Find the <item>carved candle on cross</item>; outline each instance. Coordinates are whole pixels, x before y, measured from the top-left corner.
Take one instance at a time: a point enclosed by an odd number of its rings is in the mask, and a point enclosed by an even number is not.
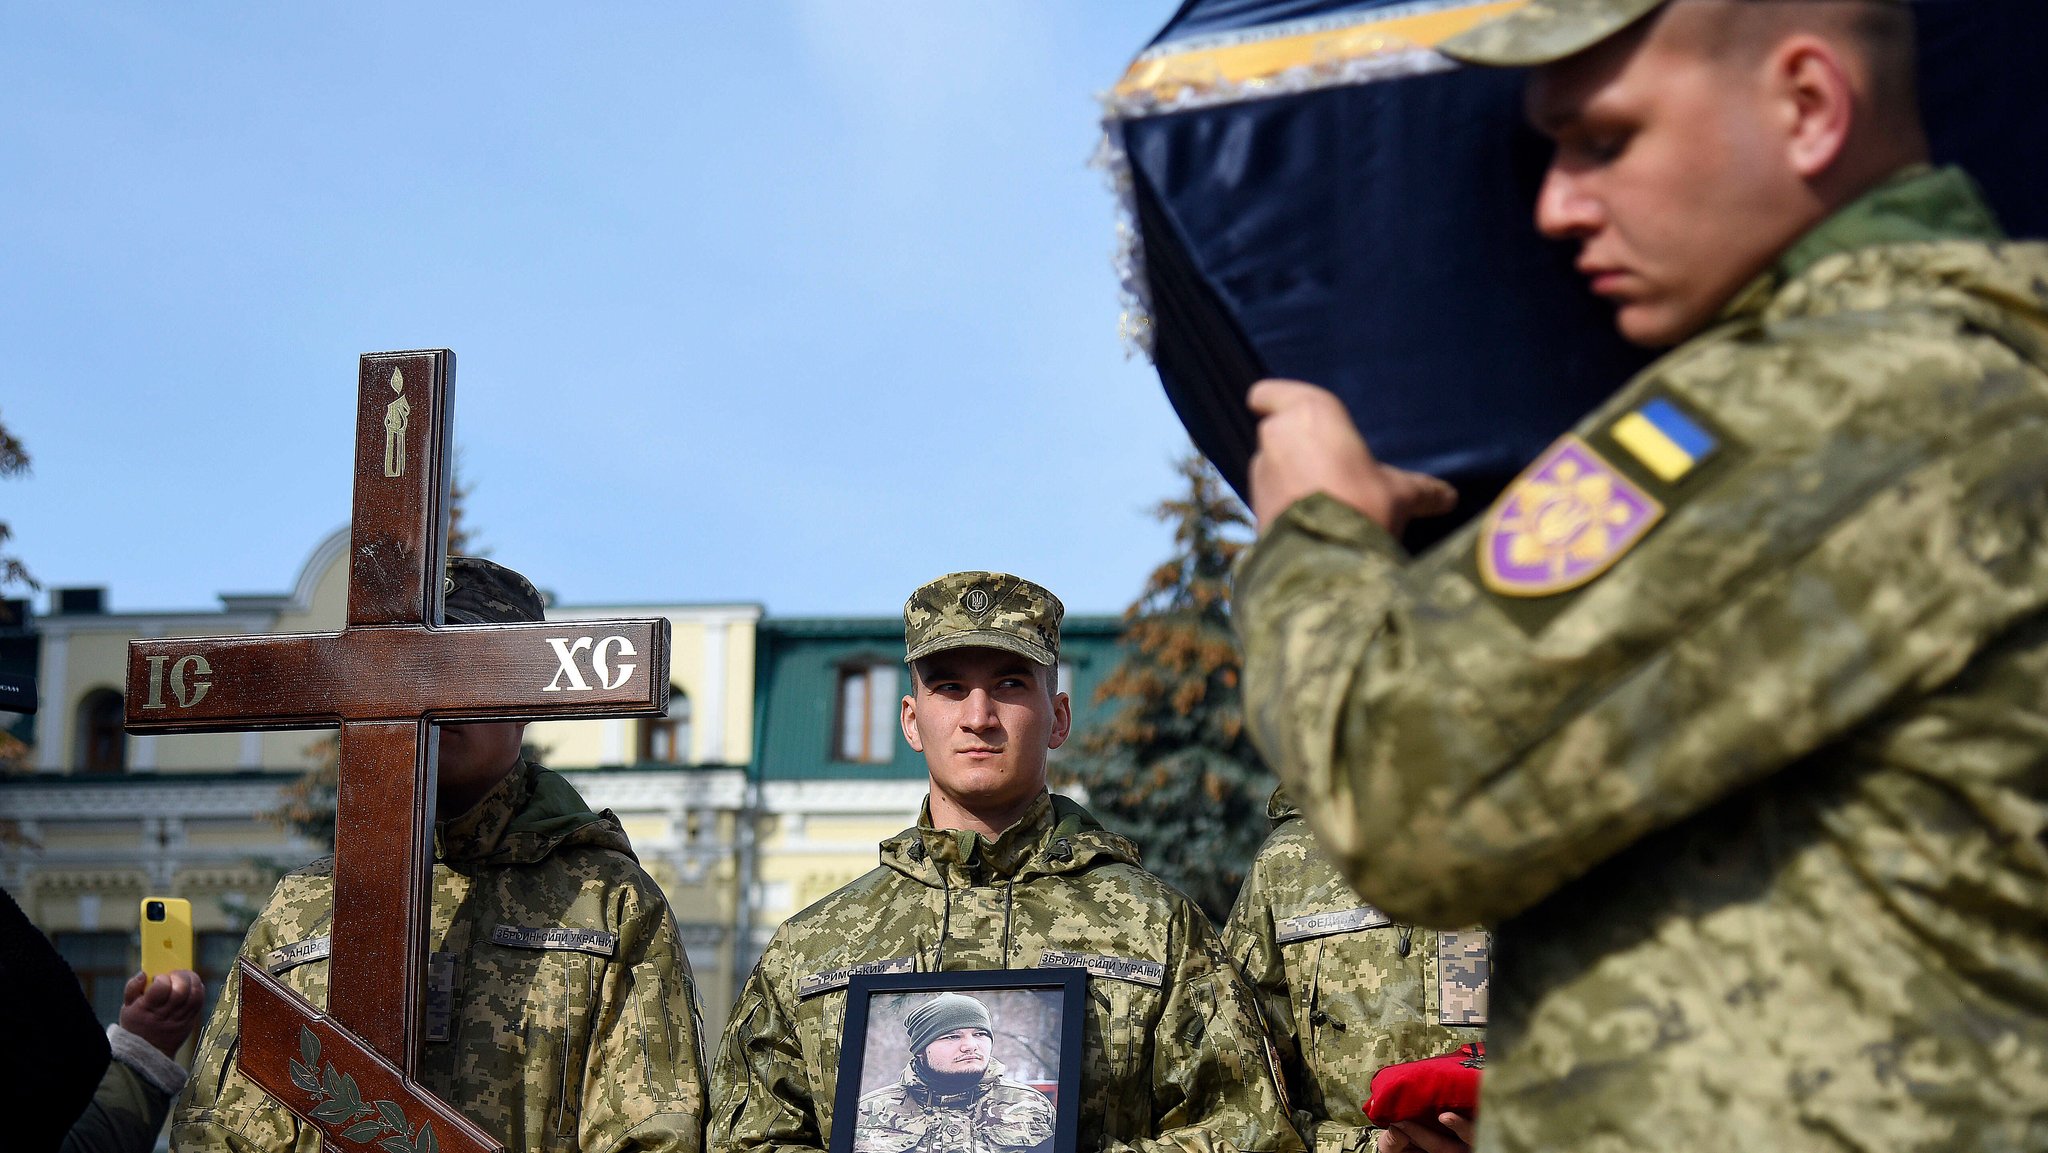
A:
[[[322,1133],[330,1149],[379,1148],[385,1153],[499,1150],[503,1146],[416,1084],[435,815],[436,725],[443,722],[658,715],[667,707],[669,622],[659,619],[444,627],[442,599],[450,489],[453,353],[437,350],[364,355],[360,362],[346,627],[338,633],[161,639],[130,643],[126,727],[135,734],[339,726],[339,778],[328,1004],[323,1014],[243,958],[238,1067],[257,1084]]]

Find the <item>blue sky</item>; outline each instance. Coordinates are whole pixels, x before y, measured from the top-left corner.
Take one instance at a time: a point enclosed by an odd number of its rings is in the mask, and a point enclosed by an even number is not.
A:
[[[571,602],[761,600],[776,614],[894,612],[912,586],[951,568],[1009,568],[1049,585],[1076,611],[1120,610],[1170,544],[1148,509],[1172,490],[1171,460],[1186,442],[1148,364],[1124,357],[1110,256],[1115,205],[1088,161],[1098,134],[1095,97],[1173,10],[1173,0],[961,0],[909,3],[773,0],[665,5],[69,3],[15,1],[0,7],[0,417],[34,456],[33,476],[0,482],[0,517],[45,585],[108,585],[113,610],[211,606],[217,592],[284,590],[319,539],[346,521],[355,359],[362,351],[447,346],[458,353],[456,428],[474,523],[492,554]]]

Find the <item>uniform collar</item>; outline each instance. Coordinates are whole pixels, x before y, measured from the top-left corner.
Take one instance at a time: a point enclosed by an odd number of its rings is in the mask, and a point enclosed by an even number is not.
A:
[[[1774,265],[1739,292],[1721,312],[1722,321],[1761,314],[1785,286],[1828,257],[1872,247],[1960,240],[1995,242],[2006,236],[1972,179],[1959,168],[1916,165],[1905,168],[1827,218],[1784,251]]]
[[[928,798],[922,806],[917,833],[927,855],[934,864],[948,874],[964,874],[970,881],[977,872],[1006,877],[1015,876],[1054,828],[1054,810],[1050,794],[1043,791],[1019,820],[993,839],[969,830],[938,829],[932,826]]]
[[[473,860],[486,856],[496,849],[532,796],[533,767],[521,760],[483,799],[466,812],[436,824],[436,859],[447,861]]]

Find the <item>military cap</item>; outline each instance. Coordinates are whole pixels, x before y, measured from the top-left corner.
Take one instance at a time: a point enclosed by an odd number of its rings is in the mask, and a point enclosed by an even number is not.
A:
[[[1561,60],[1592,47],[1643,19],[1669,0],[1531,0],[1527,4],[1478,25],[1437,45],[1441,53],[1468,64],[1504,67],[1539,66]],[[1880,0],[1900,4],[1906,0]]]
[[[972,571],[949,574],[927,583],[911,594],[904,607],[906,664],[938,652],[967,647],[995,648],[1015,653],[1045,667],[1057,664],[1064,606],[1050,591],[1032,582],[1004,573]]]
[[[448,558],[444,583],[444,616],[450,623],[481,624],[537,622],[544,620],[544,601],[532,584],[519,573],[487,559],[452,555]]]
[[[960,1029],[974,1028],[993,1033],[992,1022],[986,1007],[976,998],[946,991],[917,1007],[904,1019],[912,1054],[921,1055],[930,1044],[947,1033]]]

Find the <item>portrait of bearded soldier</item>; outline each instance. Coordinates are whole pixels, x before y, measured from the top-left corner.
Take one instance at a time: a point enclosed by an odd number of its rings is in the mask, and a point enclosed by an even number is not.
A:
[[[855,1121],[854,1153],[1014,1153],[1046,1147],[1054,1132],[1055,1108],[1039,1090],[1004,1075],[1004,1067],[994,1056],[994,1031],[988,1009],[974,997],[949,992],[938,995],[915,1008],[905,1019],[911,1056],[899,1082],[861,1097]]]

